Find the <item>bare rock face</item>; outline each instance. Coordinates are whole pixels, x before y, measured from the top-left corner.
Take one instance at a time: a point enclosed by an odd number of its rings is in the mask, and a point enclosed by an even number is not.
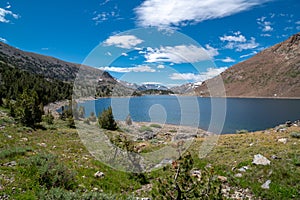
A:
[[[223,79],[226,92],[226,96],[249,97],[300,97],[300,33],[297,33],[289,38],[289,39],[272,47],[268,48],[249,59],[233,66],[228,69],[221,74],[222,79]],[[204,83],[195,89],[196,95],[211,96],[207,88],[207,85],[214,85],[208,83],[212,83],[218,79],[214,78],[204,82]]]

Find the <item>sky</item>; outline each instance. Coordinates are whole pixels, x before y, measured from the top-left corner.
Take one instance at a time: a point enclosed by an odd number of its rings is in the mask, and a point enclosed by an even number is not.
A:
[[[263,50],[285,40],[293,34],[300,32],[300,0],[126,0],[91,0],[87,1],[79,0],[74,1],[68,0],[30,0],[22,1],[14,0],[6,1],[0,0],[0,41],[23,50],[55,57],[66,61],[89,65],[109,72],[118,79],[138,84],[149,83],[163,84],[170,87],[190,82],[200,82],[217,75],[235,64],[243,61]]]

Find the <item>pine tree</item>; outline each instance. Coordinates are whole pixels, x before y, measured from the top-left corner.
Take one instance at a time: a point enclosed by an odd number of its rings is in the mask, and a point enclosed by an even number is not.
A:
[[[85,118],[85,107],[81,106],[80,105],[78,112],[79,117],[81,118]]]
[[[103,111],[102,113],[98,118],[98,122],[101,128],[109,130],[116,130],[118,128],[113,116],[112,109],[110,106],[108,109]]]
[[[21,95],[17,98],[17,100],[15,104],[15,116],[23,125],[30,126],[34,126],[36,123],[41,122],[42,118],[43,110],[43,106],[39,101],[37,93],[35,91],[31,91],[31,93],[30,94],[26,88]]]

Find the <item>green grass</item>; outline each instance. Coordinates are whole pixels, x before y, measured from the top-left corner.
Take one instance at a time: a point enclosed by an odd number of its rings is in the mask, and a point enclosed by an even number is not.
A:
[[[162,128],[162,126],[158,124],[150,124],[150,127],[155,128]]]
[[[69,129],[66,121],[56,120],[50,125],[44,122],[40,123],[43,129],[33,129],[16,124],[11,117],[0,115],[0,121],[5,127],[0,130],[0,185],[4,188],[0,193],[0,200],[3,195],[9,195],[10,199],[133,199],[133,196],[150,197],[149,193],[143,191],[139,196],[134,192],[146,184],[157,184],[157,179],[170,172],[161,169],[142,174],[133,174],[115,170],[95,159],[81,142],[76,129]],[[203,138],[196,139],[189,149],[193,157],[194,163],[194,168],[202,169],[208,164],[212,165],[216,175],[227,176],[229,185],[241,188],[249,188],[255,196],[264,199],[300,199],[300,159],[299,138],[294,135],[300,131],[300,127],[289,127],[285,133],[278,133],[271,129],[266,132],[260,132],[243,134],[225,135],[221,136],[212,150],[206,157],[201,159],[198,157],[199,149],[203,143]],[[253,155],[261,153],[271,161],[271,166],[257,166],[252,164]],[[141,153],[153,151],[162,147],[154,144],[156,140],[152,140]],[[237,169],[243,166],[247,166],[251,168],[243,173],[242,178],[236,178]],[[141,126],[140,131],[152,131],[152,128],[158,128],[157,125]],[[268,179],[272,181],[269,190],[262,189],[261,185]],[[1,165],[11,161],[17,161],[17,166],[9,167]],[[95,178],[94,173],[100,171],[106,175],[102,178]],[[288,138],[288,142],[284,144],[276,141],[280,138]],[[271,159],[271,155],[276,155],[279,159]],[[112,138],[118,131],[109,133]],[[8,112],[7,110],[0,108],[0,112]],[[46,147],[40,146],[39,143],[45,143]],[[95,192],[95,188],[103,192]]]
[[[143,125],[143,126],[140,127],[139,132],[142,132],[140,133],[147,131],[153,132],[151,131],[153,131],[151,127]]]

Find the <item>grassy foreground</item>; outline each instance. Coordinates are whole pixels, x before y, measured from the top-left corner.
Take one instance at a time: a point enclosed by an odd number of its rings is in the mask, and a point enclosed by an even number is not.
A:
[[[75,129],[68,128],[67,122],[60,120],[55,120],[53,125],[41,124],[43,128],[34,130],[17,124],[12,118],[8,116],[7,111],[1,108],[0,113],[0,199],[136,199],[136,197],[147,197],[156,198],[151,194],[151,187],[156,184],[157,178],[164,176],[167,172],[162,169],[142,174],[128,173],[114,170],[93,158],[82,143]],[[233,199],[240,193],[248,193],[247,197],[253,199],[300,199],[300,136],[295,133],[300,133],[300,127],[292,126],[276,130],[272,129],[250,133],[226,135],[220,136],[212,151],[205,158],[199,159],[199,147],[206,138],[199,138],[195,139],[189,150],[194,160],[194,168],[199,169],[209,166],[215,174],[224,177],[223,190],[228,190],[226,195]],[[272,164],[264,166],[252,164],[253,156],[257,154],[261,154],[270,160]],[[271,179],[269,189],[264,189],[260,186]],[[103,172],[105,177],[94,177],[97,171]],[[245,171],[240,169],[247,165]],[[152,125],[152,129],[160,127]],[[222,199],[227,199],[225,194]]]

